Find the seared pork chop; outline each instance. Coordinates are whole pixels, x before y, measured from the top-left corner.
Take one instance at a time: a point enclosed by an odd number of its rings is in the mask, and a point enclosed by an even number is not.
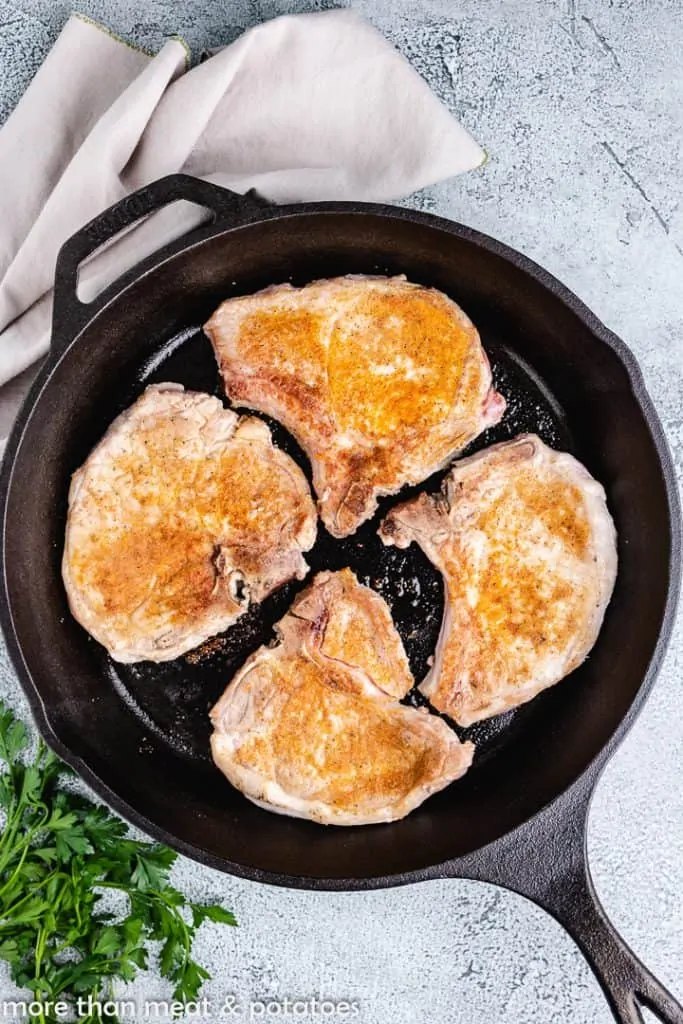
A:
[[[348,536],[375,511],[378,496],[396,493],[405,483],[417,484],[445,465],[478,434],[501,418],[506,403],[493,389],[490,368],[476,329],[460,308],[443,293],[408,282],[405,278],[352,276],[315,282],[299,289],[285,283],[249,296],[225,300],[204,327],[215,349],[227,393],[235,405],[259,410],[279,420],[295,437],[310,459],[321,519],[335,537]]]
[[[414,683],[404,651],[384,600],[359,583],[349,569],[334,573],[319,573],[276,627],[278,646],[260,648],[246,661],[210,714],[214,727],[211,743],[214,761],[231,783],[253,802],[275,812],[335,825],[356,825],[395,820],[409,813],[431,795],[465,773],[472,760],[473,744],[463,744],[441,719],[397,702]]]
[[[384,542],[405,548],[414,540],[444,576],[445,612],[433,666],[419,689],[438,708],[464,727],[526,702],[567,675],[582,662],[595,643],[613,589],[617,568],[616,535],[601,486],[573,456],[551,450],[536,435],[523,435],[510,442],[496,445],[456,464],[444,482],[441,495],[422,494],[390,511],[379,531]]]
[[[120,662],[172,660],[230,626],[249,607],[291,578],[304,578],[308,568],[301,553],[312,548],[316,534],[315,509],[306,479],[291,458],[273,446],[267,426],[256,418],[240,418],[210,395],[184,391],[179,384],[150,386],[132,407],[118,417],[71,481],[62,574],[73,616]]]

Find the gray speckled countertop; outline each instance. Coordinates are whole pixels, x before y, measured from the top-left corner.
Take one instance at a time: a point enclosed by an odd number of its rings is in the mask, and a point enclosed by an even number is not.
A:
[[[412,196],[410,204],[468,223],[521,249],[567,283],[636,353],[681,469],[683,454],[683,215],[681,180],[683,161],[683,9],[677,0],[511,0],[364,0],[352,4],[404,52],[491,155],[486,168]],[[181,859],[176,880],[195,895],[222,899],[237,912],[242,927],[234,933],[206,926],[198,950],[214,974],[204,992],[217,1007],[206,1019],[249,1020],[248,1014],[219,1018],[218,1006],[232,992],[242,999],[323,996],[359,1001],[361,1024],[469,1024],[483,1019],[508,1024],[571,1021],[575,1024],[609,1024],[612,1018],[596,981],[572,942],[548,916],[520,898],[480,884],[442,881],[365,894],[315,894],[275,889],[227,877]],[[599,893],[614,922],[632,947],[679,998],[683,996],[683,632],[679,624],[651,700],[600,782],[590,817],[590,861]],[[277,14],[339,5],[305,0],[0,0],[0,121],[10,112],[73,7],[103,22],[131,41],[154,49],[169,33],[184,35],[194,52],[230,41],[246,27]],[[27,707],[3,652],[0,658],[0,692],[24,713]],[[145,977],[127,993],[150,998],[166,994],[159,982]],[[10,998],[12,989],[0,972],[0,994]]]

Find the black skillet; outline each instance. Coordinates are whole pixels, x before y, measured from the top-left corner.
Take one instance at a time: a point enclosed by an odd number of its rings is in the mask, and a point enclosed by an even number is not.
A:
[[[590,798],[602,769],[638,713],[653,683],[671,629],[679,581],[680,521],[671,456],[633,356],[566,288],[522,255],[466,227],[412,211],[379,205],[317,204],[275,208],[178,174],[154,183],[103,213],[65,244],[57,262],[52,346],[9,440],[2,471],[2,622],[12,658],[46,740],[116,810],[160,840],[209,865],[257,881],[311,889],[370,889],[442,877],[463,877],[495,882],[532,899],[562,922],[587,956],[620,1023],[641,1022],[638,1003],[655,1010],[666,1024],[683,1024],[683,1010],[632,953],[603,915],[586,862],[586,821]],[[500,425],[476,441],[477,448],[531,429],[554,446],[573,451],[605,486],[619,534],[619,576],[599,640],[589,659],[569,678],[522,709],[468,730],[479,746],[471,772],[404,820],[390,825],[337,829],[270,814],[249,803],[213,768],[208,755],[208,710],[246,655],[267,638],[301,583],[286,587],[229,632],[220,651],[163,665],[116,666],[70,617],[59,571],[69,478],[117,414],[150,382],[169,380],[222,395],[213,355],[200,326],[221,299],[287,280],[297,283],[348,272],[395,274],[441,289],[458,301],[478,326],[509,409]],[[313,569],[349,566],[388,599],[419,680],[436,639],[442,607],[441,580],[417,550],[384,549],[376,536],[378,517],[347,541],[334,541],[322,531],[309,560]],[[179,198],[208,207],[214,219],[131,270],[89,305],[76,296],[78,267],[93,251],[137,219]],[[277,441],[308,468],[292,439],[276,428]]]

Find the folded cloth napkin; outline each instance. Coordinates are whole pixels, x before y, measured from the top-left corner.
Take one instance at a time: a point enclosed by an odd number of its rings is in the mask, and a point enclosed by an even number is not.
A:
[[[257,26],[189,71],[185,44],[171,38],[154,58],[130,47],[87,19],[72,15],[14,112],[0,131],[0,386],[0,437],[4,436],[34,374],[24,371],[49,350],[53,266],[61,244],[84,223],[130,191],[164,175],[181,170],[243,192],[253,187],[273,202],[333,199],[388,200],[481,164],[486,155],[432,93],[424,81],[382,36],[349,10],[281,17]],[[88,299],[138,259],[201,222],[202,214],[191,204],[165,209],[96,255],[82,268],[79,295]]]

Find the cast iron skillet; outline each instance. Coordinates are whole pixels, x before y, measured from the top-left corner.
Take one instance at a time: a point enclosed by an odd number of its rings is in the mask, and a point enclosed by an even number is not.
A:
[[[522,255],[463,226],[412,211],[377,205],[328,203],[274,208],[184,176],[172,176],[144,188],[94,220],[64,245],[57,262],[52,347],[10,437],[2,471],[2,623],[13,660],[46,740],[115,809],[160,840],[211,866],[254,880],[312,889],[369,889],[441,877],[464,877],[497,883],[534,900],[561,921],[583,949],[621,1023],[641,1021],[638,1003],[656,1011],[667,1024],[683,1024],[683,1010],[631,952],[606,919],[595,895],[586,860],[586,820],[590,798],[602,768],[632,723],[650,690],[670,632],[679,581],[680,529],[673,468],[660,425],[631,353],[562,285]],[[212,352],[200,326],[221,299],[289,279],[296,283],[346,273],[398,273],[451,294],[477,323],[509,409],[502,423],[477,441],[477,447],[533,429],[552,445],[573,451],[605,486],[619,534],[619,576],[598,644],[585,664],[568,679],[520,710],[469,730],[479,747],[471,773],[404,820],[390,825],[339,829],[268,814],[234,791],[209,761],[207,711],[248,653],[266,639],[301,584],[289,585],[227,633],[223,649],[202,659],[184,658],[164,666],[116,666],[70,617],[59,572],[69,478],[114,418],[150,381],[177,380],[189,387],[222,393]],[[309,560],[313,569],[350,566],[389,600],[419,680],[435,642],[442,608],[441,580],[417,549],[384,549],[376,536],[378,517],[351,539],[336,542],[322,531]],[[76,298],[78,265],[113,235],[150,212],[178,199],[192,200],[212,210],[214,220],[140,264],[87,306]],[[276,439],[308,469],[293,441],[278,427]]]

